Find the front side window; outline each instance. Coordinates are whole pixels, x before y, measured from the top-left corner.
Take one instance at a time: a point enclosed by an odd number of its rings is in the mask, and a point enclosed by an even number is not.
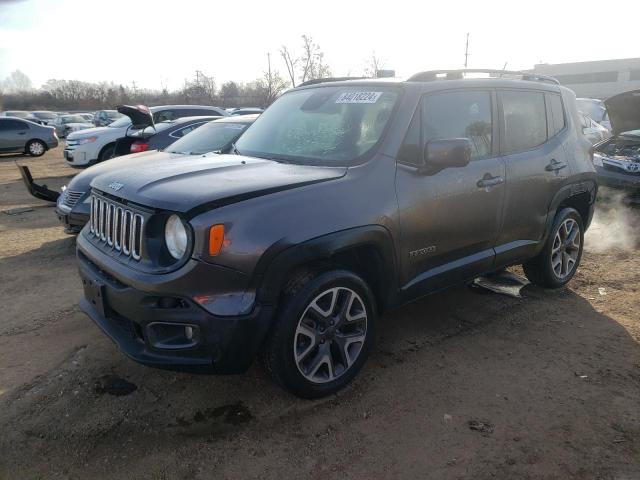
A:
[[[370,153],[381,139],[390,118],[399,95],[394,87],[375,85],[359,86],[326,86],[289,92],[282,96],[262,114],[240,139],[237,144],[237,149],[241,154],[293,163],[327,166],[347,166],[359,163]]]
[[[520,91],[503,91],[501,95],[503,111],[505,137],[504,142],[504,153],[514,153],[532,149],[547,141],[547,124],[544,94],[540,92]]]
[[[457,138],[466,138],[470,140],[472,145],[471,160],[490,156],[492,151],[492,117],[491,96],[490,92],[468,91],[459,91],[432,95],[425,97],[423,104],[423,140],[425,144],[431,140]]]

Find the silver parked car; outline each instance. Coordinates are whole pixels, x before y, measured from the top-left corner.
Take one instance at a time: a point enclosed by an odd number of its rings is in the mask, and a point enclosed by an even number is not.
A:
[[[582,130],[584,134],[591,143],[595,144],[604,140],[605,140],[611,136],[611,134],[609,130],[595,121],[589,116],[582,112],[578,112],[581,122]]]
[[[70,133],[81,130],[93,128],[93,124],[82,116],[78,114],[72,114],[68,115],[60,115],[52,123],[56,130],[59,137],[66,137]]]
[[[58,138],[55,129],[49,126],[44,126],[16,117],[0,117],[0,152],[4,153],[17,152],[28,154],[35,157],[43,155],[47,150],[58,146]]]

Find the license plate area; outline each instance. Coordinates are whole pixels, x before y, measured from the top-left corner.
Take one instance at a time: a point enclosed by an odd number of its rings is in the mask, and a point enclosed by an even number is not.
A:
[[[104,284],[96,280],[93,280],[85,277],[83,280],[83,285],[85,297],[93,306],[104,319],[105,317],[105,288]]]

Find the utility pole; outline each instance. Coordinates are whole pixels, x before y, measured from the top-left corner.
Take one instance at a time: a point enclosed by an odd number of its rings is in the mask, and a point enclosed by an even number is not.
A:
[[[469,38],[469,33],[467,33],[466,36],[465,58],[464,67],[466,70],[468,63],[468,58],[469,52],[468,54]]]

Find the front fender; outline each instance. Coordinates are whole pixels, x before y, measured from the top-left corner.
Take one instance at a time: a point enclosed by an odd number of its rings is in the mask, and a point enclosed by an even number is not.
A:
[[[281,292],[290,273],[295,270],[305,265],[320,261],[329,261],[338,254],[347,252],[352,249],[362,247],[373,247],[380,257],[380,263],[377,273],[384,280],[382,293],[384,305],[392,303],[398,290],[398,271],[394,246],[390,232],[385,227],[378,225],[369,225],[336,232],[312,239],[296,245],[290,246],[275,245],[266,251],[257,264],[254,279],[257,295],[257,299],[261,304],[276,305]]]

